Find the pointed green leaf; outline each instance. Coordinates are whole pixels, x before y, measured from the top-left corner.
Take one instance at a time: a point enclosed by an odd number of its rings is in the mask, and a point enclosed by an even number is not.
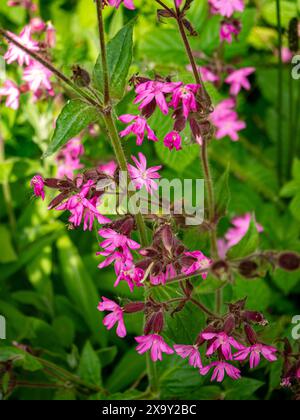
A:
[[[101,370],[101,366],[100,361],[97,355],[89,341],[85,345],[83,349],[79,365],[78,373],[81,378],[88,383],[99,386],[102,386]]]
[[[97,110],[93,107],[85,103],[80,100],[70,100],[64,107],[56,122],[56,126],[54,134],[46,152],[45,151],[44,157],[48,157],[57,151],[69,141],[69,140],[77,135],[84,129],[89,125],[97,121],[99,114]]]

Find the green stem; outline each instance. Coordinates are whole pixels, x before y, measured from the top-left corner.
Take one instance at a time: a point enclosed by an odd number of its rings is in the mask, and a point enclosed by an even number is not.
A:
[[[294,133],[295,137],[295,148],[296,154],[299,158],[300,156],[300,134],[299,130],[300,124],[300,119],[297,112],[295,114],[295,121],[294,125],[295,129]],[[299,110],[300,108],[300,84],[298,81],[298,93],[297,97],[296,108],[294,109]]]
[[[283,169],[282,161],[283,153],[282,130],[282,121],[283,99],[283,72],[282,49],[282,36],[281,15],[280,0],[276,0],[277,25],[278,33],[278,49],[279,53],[278,72],[278,110],[277,133],[278,134],[277,141],[277,164],[278,178],[279,186],[281,186],[283,182],[283,172],[282,167]]]
[[[10,187],[9,182],[5,181],[2,184],[3,195],[7,213],[10,226],[13,234],[16,232],[16,220],[14,212],[14,208],[13,208],[11,191]],[[0,163],[4,163],[5,161],[5,152],[4,139],[3,139],[0,134]]]
[[[103,72],[104,90],[104,105],[109,105],[110,101],[109,75],[108,68],[106,49],[105,37],[104,24],[102,8],[102,0],[96,0],[97,10],[98,25],[99,35],[100,46],[102,65]]]
[[[294,131],[294,111],[293,107],[294,103],[293,92],[293,81],[291,71],[292,73],[292,66],[291,64],[289,75],[289,107],[289,130],[288,159],[287,172],[288,180],[291,175],[291,169],[294,155],[295,151],[294,149],[295,143],[295,139],[294,137],[296,133]]]

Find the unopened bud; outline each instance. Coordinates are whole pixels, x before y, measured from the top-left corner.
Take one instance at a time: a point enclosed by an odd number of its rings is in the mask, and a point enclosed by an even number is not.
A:
[[[278,260],[278,264],[281,269],[288,271],[294,271],[299,269],[300,267],[300,257],[298,254],[291,252],[284,252],[279,255]]]
[[[164,317],[162,312],[161,311],[157,313],[155,315],[152,328],[154,333],[159,333],[163,330],[164,324]]]
[[[244,321],[249,322],[251,322],[264,326],[268,325],[268,322],[260,312],[250,311],[243,311],[242,313],[242,317]]]
[[[257,343],[257,336],[255,332],[249,324],[246,324],[244,328],[247,338],[250,344],[253,345]]]
[[[239,267],[239,269],[238,267],[239,272],[242,276],[247,278],[251,278],[255,277],[258,267],[257,263],[253,261],[247,260],[240,262]]]
[[[144,302],[132,302],[126,305],[125,305],[123,309],[125,313],[134,313],[144,311],[145,307],[145,306]]]
[[[87,87],[90,85],[91,79],[89,73],[85,70],[80,67],[80,66],[77,65],[72,67],[73,74],[72,78],[77,85],[81,87]]]
[[[170,225],[165,225],[161,230],[161,236],[163,244],[166,250],[169,252],[172,250],[174,243],[174,236]]]
[[[232,335],[231,334],[235,328],[235,317],[233,315],[229,315],[225,321],[224,324],[224,333],[225,331],[228,335]]]

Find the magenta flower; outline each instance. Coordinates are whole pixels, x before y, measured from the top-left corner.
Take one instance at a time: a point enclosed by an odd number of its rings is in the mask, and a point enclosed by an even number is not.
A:
[[[183,85],[179,86],[175,89],[174,88],[172,99],[169,105],[175,109],[182,103],[184,117],[187,119],[189,114],[197,111],[197,104],[195,96],[199,88],[199,85],[192,84]]]
[[[84,230],[92,230],[95,218],[100,224],[110,223],[109,219],[100,214],[96,207],[97,205],[98,197],[96,196],[90,199],[87,198],[94,181],[90,180],[84,185],[79,193],[72,196],[65,202],[56,208],[56,210],[68,210],[72,213],[68,221],[76,227],[80,226],[83,219],[84,225]]]
[[[209,69],[207,67],[201,66],[203,67],[199,67],[198,69],[201,75],[203,81],[206,82],[216,83],[219,82],[220,79],[219,76],[214,73]]]
[[[182,141],[180,134],[176,131],[172,131],[166,135],[164,139],[164,145],[171,150],[175,149],[176,150],[178,151],[182,149],[181,145]]]
[[[174,345],[174,348],[177,354],[184,359],[189,357],[189,365],[194,367],[197,368],[201,368],[203,367],[200,354],[197,346],[189,345]]]
[[[144,186],[149,194],[158,189],[157,183],[153,180],[161,178],[158,172],[163,166],[158,166],[147,168],[147,161],[145,156],[141,153],[138,153],[139,161],[136,157],[132,156],[132,159],[136,165],[136,167],[132,166],[133,165],[128,164],[128,171],[132,181],[136,188],[140,189]]]
[[[237,36],[240,32],[240,28],[230,22],[227,22],[225,21],[221,23],[220,32],[220,37],[221,41],[225,41],[228,43],[232,43],[233,37],[233,36]]]
[[[201,369],[200,370],[200,374],[204,376],[207,375],[211,368],[214,368],[214,371],[211,380],[212,381],[216,380],[218,382],[222,382],[225,376],[225,371],[228,376],[234,380],[237,380],[241,378],[241,371],[230,364],[223,361],[216,361]]]
[[[157,105],[166,116],[170,110],[166,101],[165,95],[171,93],[179,86],[181,86],[181,82],[177,83],[166,82],[152,81],[147,81],[149,82],[142,83],[137,86],[136,89],[137,96],[134,102],[136,104],[140,103],[139,108],[141,110],[151,103],[157,104]]]
[[[124,123],[133,123],[124,130],[119,133],[121,137],[127,136],[131,133],[136,135],[137,141],[138,146],[142,145],[146,133],[148,139],[156,142],[158,140],[150,126],[147,124],[147,120],[141,116],[137,116],[126,114],[119,117],[119,120]]]
[[[29,88],[33,93],[37,93],[39,91],[44,89],[49,92],[53,94],[52,86],[50,80],[51,75],[52,77],[52,72],[42,65],[36,61],[32,61],[27,68],[23,71],[23,80],[28,83]]]
[[[44,182],[43,178],[39,175],[35,175],[32,179],[30,184],[34,191],[34,195],[37,197],[41,197],[43,201],[45,199]]]
[[[212,11],[215,15],[217,13],[221,15],[229,18],[230,17],[236,12],[241,12],[243,11],[245,7],[243,1],[244,0],[209,0],[209,2],[212,7]]]
[[[217,141],[227,136],[231,138],[232,141],[238,141],[239,137],[238,132],[246,128],[246,123],[243,121],[231,119],[227,119],[222,122],[222,126],[217,128],[216,137]]]
[[[133,1],[134,0],[108,0],[109,5],[113,7],[119,8],[119,6],[123,3],[125,7],[131,10],[134,10],[135,8]]]
[[[57,177],[62,178],[66,177],[73,180],[75,170],[83,169],[83,165],[80,162],[80,158],[84,153],[84,148],[81,141],[81,137],[77,137],[72,139],[64,146],[56,157],[56,160],[58,164],[58,168]]]
[[[9,48],[4,57],[8,64],[10,64],[16,60],[20,66],[23,66],[24,64],[29,65],[32,59],[23,51],[11,43],[9,43]],[[15,34],[11,33],[10,34],[14,39],[32,51],[36,51],[39,50],[38,42],[32,40],[31,35],[31,27],[26,25],[20,34],[20,36],[16,36]]]
[[[245,90],[250,90],[251,86],[247,77],[253,73],[255,72],[255,68],[251,67],[247,67],[232,72],[225,80],[226,83],[231,85],[230,88],[230,94],[234,96],[238,95],[242,88],[247,89]]]
[[[109,266],[110,264],[114,263],[115,265],[115,271],[120,271],[121,269],[122,264],[127,261],[127,260],[132,261],[132,256],[129,250],[126,250],[122,252],[120,251],[116,251],[110,254],[109,254],[105,251],[101,251],[96,253],[96,255],[101,255],[106,257],[104,261],[99,264],[97,268],[102,269]]]
[[[228,136],[230,137],[232,141],[238,141],[239,137],[238,132],[246,127],[245,122],[238,120],[238,115],[234,109],[235,105],[235,101],[232,99],[228,99],[219,103],[216,107],[214,111],[211,115],[211,121],[217,127],[216,134],[216,139],[218,140]]]
[[[105,251],[110,253],[115,251],[118,248],[123,248],[123,250],[127,250],[127,248],[131,249],[136,250],[140,248],[140,244],[139,244],[133,240],[124,235],[120,234],[112,229],[108,228],[104,228],[98,231],[99,235],[106,239],[100,245],[101,247],[105,249]]]
[[[175,4],[177,8],[178,6],[178,9],[181,5],[183,0],[175,0]]]
[[[278,350],[276,348],[259,343],[258,343],[246,348],[245,348],[240,351],[234,355],[234,359],[239,361],[243,361],[247,359],[250,354],[250,367],[251,369],[255,368],[259,365],[261,357],[261,355],[267,360],[271,362],[273,362],[277,360],[277,358],[275,354]]]
[[[8,97],[6,99],[6,106],[16,111],[19,107],[20,92],[18,86],[13,82],[9,80],[6,80],[2,88],[0,88],[0,97],[4,96]]]
[[[244,350],[245,346],[237,342],[234,338],[229,336],[225,332],[215,333],[205,332],[202,334],[202,338],[211,342],[206,353],[207,356],[212,356],[219,348],[226,360],[232,360],[232,353],[231,346],[238,350]]]
[[[115,177],[114,176],[118,167],[117,163],[114,161],[110,161],[110,162],[103,164],[99,165],[98,167],[98,171],[102,172],[107,175],[111,177]]]
[[[182,270],[183,273],[187,275],[193,274],[199,270],[206,268],[209,268],[212,262],[209,258],[208,258],[200,251],[195,251],[191,252],[185,252],[184,256],[190,257],[195,259],[195,262],[193,263],[188,267],[184,267]],[[204,280],[207,278],[207,273],[200,274]]]
[[[102,303],[101,300],[98,306],[98,310],[102,312],[105,311],[111,311],[111,314],[110,314],[105,317],[104,316],[103,322],[104,326],[109,330],[113,328],[116,323],[117,323],[117,325],[116,334],[121,338],[125,337],[127,333],[126,330],[123,317],[123,309],[117,304],[115,302],[104,297],[102,297]]]
[[[236,217],[232,219],[231,223],[233,227],[229,229],[227,233],[225,234],[225,238],[227,242],[228,247],[230,248],[239,243],[242,238],[244,237],[247,232],[249,228],[252,216],[251,213],[246,213],[245,215]],[[263,227],[259,224],[257,222],[256,226],[259,233],[263,232]]]
[[[143,354],[148,351],[151,350],[151,357],[152,361],[156,362],[158,360],[162,360],[162,353],[171,354],[175,353],[174,352],[165,342],[163,338],[159,335],[155,334],[150,334],[150,335],[135,337],[135,340],[139,343],[136,349],[139,354]]]
[[[134,290],[134,287],[142,287],[143,285],[141,281],[143,280],[144,276],[144,272],[142,269],[138,268],[134,265],[133,261],[129,259],[126,259],[125,261],[115,265],[115,269],[117,276],[116,283],[115,281],[114,287],[117,287],[121,281],[125,281],[128,285],[131,292],[135,291]]]

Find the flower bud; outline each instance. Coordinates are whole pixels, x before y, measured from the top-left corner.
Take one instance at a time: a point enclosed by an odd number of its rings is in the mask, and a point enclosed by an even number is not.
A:
[[[90,85],[91,79],[89,73],[85,70],[80,67],[80,66],[77,65],[72,67],[73,74],[72,78],[77,85],[81,87],[87,87]]]
[[[284,252],[279,255],[278,260],[278,264],[281,269],[288,271],[294,271],[299,269],[300,267],[300,257],[298,254],[291,252]]]
[[[231,335],[231,334],[235,328],[235,317],[233,315],[229,315],[225,321],[224,324],[224,332],[226,332],[226,334]]]
[[[153,326],[152,326],[154,334],[155,333],[159,333],[163,330],[164,324],[164,317],[162,312],[161,311],[157,313],[156,313],[154,317]]]
[[[161,236],[163,244],[165,248],[168,252],[171,252],[172,249],[174,244],[174,236],[170,225],[165,225],[161,230]]]
[[[124,313],[134,313],[144,311],[145,307],[145,306],[144,302],[132,302],[126,305],[125,305],[123,309]]]
[[[244,328],[247,338],[250,344],[253,345],[257,343],[257,336],[255,332],[249,324],[246,324]]]
[[[247,322],[251,322],[264,326],[268,325],[268,322],[260,312],[250,311],[243,311],[242,314],[242,319]]]
[[[238,269],[240,274],[244,277],[248,278],[252,278],[256,276],[256,274],[258,267],[257,263],[253,261],[247,260],[243,260],[239,265]]]
[[[214,262],[211,268],[212,273],[218,278],[222,280],[226,276],[229,271],[229,267],[230,268],[227,262],[222,260]]]

